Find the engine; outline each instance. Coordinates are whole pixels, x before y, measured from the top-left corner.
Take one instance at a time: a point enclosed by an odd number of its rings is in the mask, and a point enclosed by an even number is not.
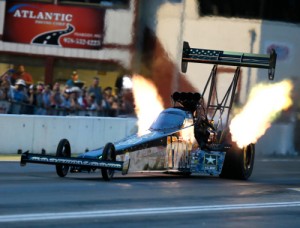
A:
[[[206,114],[204,110],[203,98],[200,93],[182,92],[177,92],[173,93],[172,98],[174,102],[174,107],[176,103],[177,103],[181,104],[183,109],[184,109],[193,113],[194,119],[194,135],[201,149],[209,148],[210,147],[217,142],[217,133],[213,125],[213,122],[208,120]]]
[[[209,147],[217,142],[217,133],[214,128],[213,124],[211,123],[206,119],[204,120],[199,120],[195,123],[194,130],[194,135],[200,148],[202,149],[209,148]]]

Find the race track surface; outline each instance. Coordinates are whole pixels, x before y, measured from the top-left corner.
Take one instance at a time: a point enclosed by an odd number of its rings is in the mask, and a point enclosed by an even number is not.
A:
[[[248,181],[229,180],[206,176],[195,176],[185,177],[178,175],[155,173],[140,173],[123,176],[119,174],[110,182],[103,181],[99,171],[92,173],[70,174],[66,178],[61,178],[56,175],[54,166],[46,165],[28,164],[24,167],[20,167],[18,162],[0,161],[0,227],[156,227],[294,227],[300,227],[300,157],[292,158],[257,158],[253,175]]]

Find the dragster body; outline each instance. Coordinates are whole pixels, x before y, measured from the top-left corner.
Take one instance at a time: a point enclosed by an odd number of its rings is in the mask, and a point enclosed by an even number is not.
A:
[[[135,134],[113,144],[117,160],[125,161],[130,159],[129,172],[140,171],[146,171],[157,170],[173,172],[178,171],[185,174],[189,174],[193,172],[204,174],[219,175],[222,168],[225,153],[214,151],[207,153],[203,150],[200,150],[194,137],[194,121],[192,113],[178,108],[169,108],[160,113],[160,114],[149,129],[140,135],[139,134]],[[88,158],[93,159],[97,158],[102,159],[104,147],[79,155],[80,158]],[[205,156],[212,158],[204,161]],[[207,162],[212,160],[213,158],[213,162]],[[201,161],[198,160],[200,156]]]
[[[247,179],[251,176],[253,168],[255,155],[255,144],[250,144],[240,149],[232,140],[228,127],[230,120],[230,114],[240,74],[240,67],[251,67],[268,69],[268,78],[273,81],[276,62],[276,55],[275,51],[268,55],[264,55],[230,52],[190,48],[188,43],[184,41],[182,57],[182,71],[186,73],[188,62],[214,64],[204,89],[201,93],[181,92],[176,92],[171,95],[174,106],[163,110],[147,131],[140,134],[135,134],[116,142],[109,142],[104,146],[88,152],[82,153],[76,157],[71,157],[71,145],[67,139],[62,139],[58,144],[56,155],[46,155],[27,153],[23,153],[21,157],[21,165],[28,163],[37,163],[55,165],[57,174],[62,178],[70,171],[74,173],[101,169],[102,177],[106,180],[112,180],[115,170],[120,170],[124,175],[129,172],[158,170],[166,172],[177,172],[184,175],[194,174],[219,176],[224,178]],[[216,82],[217,82],[217,65],[237,66],[226,94],[221,98],[218,97]],[[203,97],[207,92],[208,98],[205,102]]]

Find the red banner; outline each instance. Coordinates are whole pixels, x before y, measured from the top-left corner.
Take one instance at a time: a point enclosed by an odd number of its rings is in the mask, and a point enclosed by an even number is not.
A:
[[[50,4],[16,2],[6,1],[6,10],[4,27],[3,40],[10,42],[22,43],[39,45],[56,46],[71,48],[98,49],[101,47],[103,38],[104,16],[105,12],[103,9],[79,7],[75,6],[66,6]]]

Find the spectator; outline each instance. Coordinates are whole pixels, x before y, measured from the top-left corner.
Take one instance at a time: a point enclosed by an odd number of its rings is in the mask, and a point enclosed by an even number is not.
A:
[[[10,82],[8,78],[3,77],[1,81],[0,82],[0,100],[5,100],[10,101],[12,98],[13,90],[11,86]]]
[[[119,114],[124,115],[134,115],[135,112],[134,108],[134,98],[132,92],[133,91],[128,90],[124,90],[122,96],[121,101],[121,105]]]
[[[34,106],[34,114],[39,115],[45,115],[47,114],[47,110],[44,107],[44,86],[40,81],[39,84],[35,85],[31,85],[29,88],[28,95],[29,93],[29,104],[30,104]]]
[[[26,84],[24,80],[22,79],[18,79],[15,84],[15,88],[14,86],[13,89],[12,100],[17,102],[28,103],[29,100],[26,89]]]
[[[53,87],[53,91],[51,97],[51,107],[56,108],[60,108],[62,104],[63,100],[63,99],[60,88],[60,83],[56,82]]]
[[[105,113],[104,114],[108,116],[114,117],[117,116],[118,109],[118,105],[117,98],[113,95],[111,87],[106,87],[104,90],[103,97],[103,99],[104,97],[102,106]]]
[[[71,88],[75,86],[75,82],[77,81],[79,77],[76,71],[73,71],[71,77],[71,79],[67,80],[66,85],[68,88]]]
[[[80,105],[79,100],[81,93],[81,91],[79,87],[74,87],[69,91],[70,95],[70,107],[71,111],[77,111],[82,110],[82,106]]]
[[[13,85],[14,85],[17,80],[20,79],[24,80],[26,84],[26,86],[28,86],[32,84],[33,84],[33,80],[31,74],[25,71],[25,69],[24,65],[20,65],[17,67],[17,71],[13,74],[11,80],[13,81],[11,81]]]
[[[88,105],[87,110],[98,111],[100,108],[97,102],[95,94],[91,93],[89,93],[88,96]]]
[[[71,79],[67,80],[66,85],[68,88],[77,87],[82,88],[84,84],[84,83],[79,80],[79,76],[77,72],[78,71],[73,71],[71,77]]]
[[[52,94],[51,85],[46,85],[43,91],[43,105],[46,110],[46,111],[48,115],[52,113],[51,111],[52,106],[50,105],[52,105],[51,100]]]
[[[61,106],[64,110],[65,109],[66,112],[70,111],[71,107],[71,105],[70,94],[71,94],[67,88],[66,91],[65,89],[62,97],[62,99],[63,97]]]
[[[27,107],[26,112],[26,114],[36,114],[37,110],[37,106],[36,91],[36,85],[33,85],[33,84],[29,86],[28,93],[28,100],[29,106],[25,106]]]
[[[9,69],[9,70],[5,72],[5,73],[0,76],[0,80],[5,81],[3,80],[8,80],[11,85],[12,83],[11,84],[12,80],[12,76],[15,72],[15,70],[13,69]]]
[[[37,98],[37,106],[42,108],[44,107],[43,102],[43,98],[44,84],[40,82],[37,84],[36,96]]]
[[[81,94],[78,99],[79,104],[80,104],[83,109],[87,109],[88,107],[88,100],[87,89],[88,88],[84,87],[81,92]]]
[[[90,86],[88,90],[88,94],[93,93],[95,97],[97,103],[99,107],[101,106],[103,97],[102,94],[102,89],[99,85],[99,79],[98,77],[94,77],[92,85]]]
[[[29,103],[30,105],[37,106],[37,89],[35,85],[31,85],[29,88]]]

